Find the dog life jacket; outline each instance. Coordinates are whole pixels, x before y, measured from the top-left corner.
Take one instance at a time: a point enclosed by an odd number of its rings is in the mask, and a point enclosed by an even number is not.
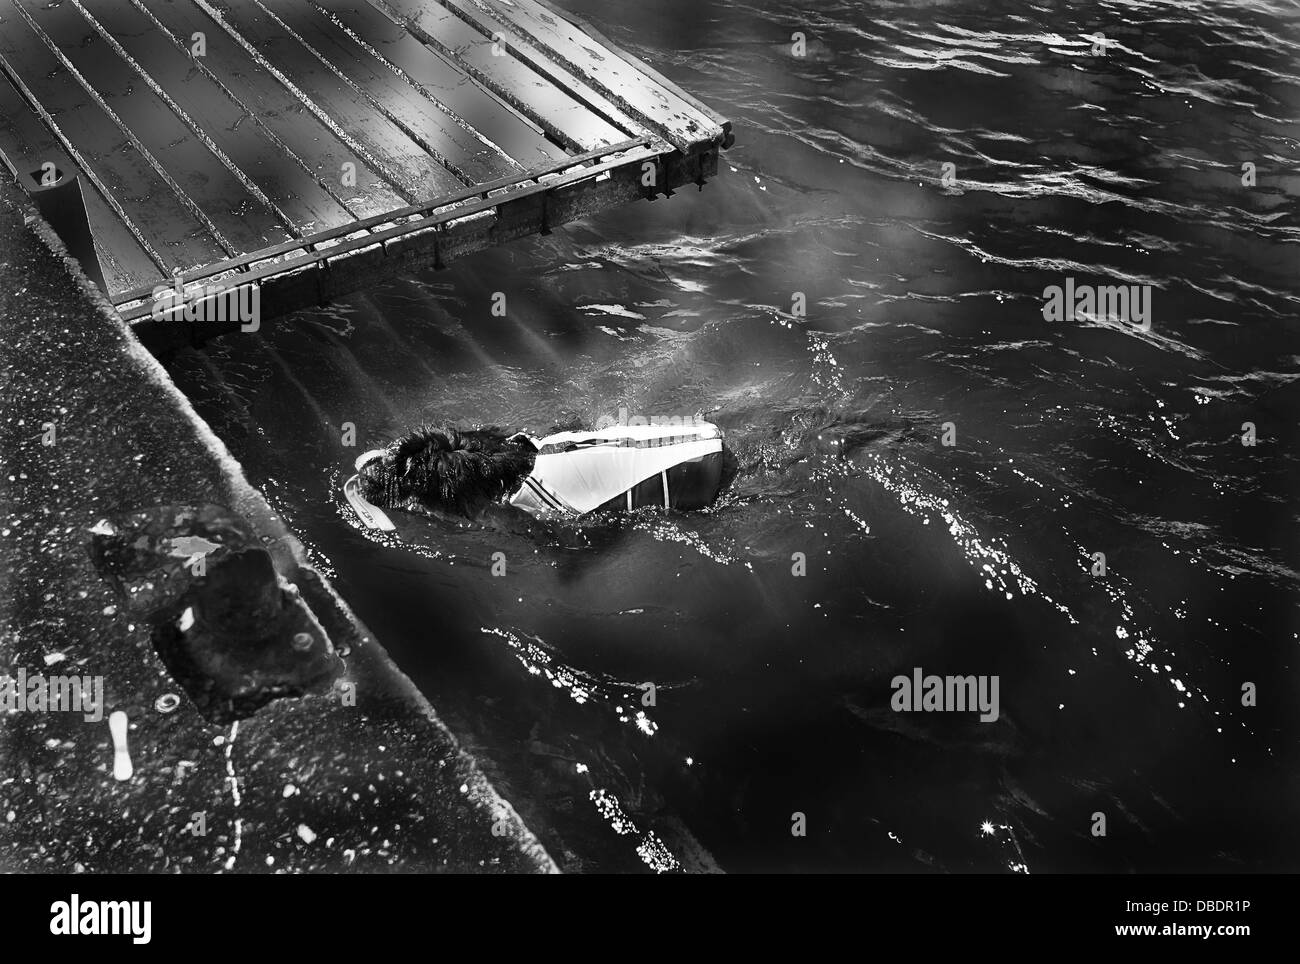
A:
[[[602,509],[632,509],[648,506],[687,509],[702,509],[711,503],[718,490],[722,469],[722,431],[711,423],[697,422],[686,425],[615,426],[598,430],[560,433],[531,441],[538,450],[532,472],[508,498],[508,503],[532,514],[578,515]]]
[[[523,436],[537,449],[533,470],[507,498],[507,503],[535,515],[578,515],[597,510],[634,509],[649,506],[693,510],[709,506],[719,490],[723,468],[722,431],[711,423],[697,422],[687,425],[617,426],[585,432],[564,432],[538,439]],[[345,498],[368,528],[391,531],[396,527],[383,510],[361,497],[358,475],[351,476],[344,485]],[[371,450],[355,459],[358,472],[369,459],[383,455],[383,450]]]

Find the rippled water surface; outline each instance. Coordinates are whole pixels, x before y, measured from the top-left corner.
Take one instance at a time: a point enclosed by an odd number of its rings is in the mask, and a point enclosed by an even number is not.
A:
[[[1300,9],[1294,2],[836,2],[772,4],[564,1],[573,10],[732,120],[737,141],[705,190],[626,207],[173,359],[174,375],[351,601],[565,868],[927,871],[1296,869],[1297,476]],[[403,520],[395,540],[360,531],[338,492],[354,454],[426,420],[544,430],[566,417],[593,422],[623,406],[641,414],[705,414],[724,428],[743,465],[736,489],[710,514],[605,518],[545,529]],[[1001,717],[892,712],[890,678],[919,668],[935,674],[998,675]],[[1065,281],[1151,286],[1151,324],[1043,320],[1043,289]],[[357,425],[358,449],[339,445],[342,423]],[[490,315],[495,291],[506,293],[508,318]],[[1241,705],[1245,683],[1257,684],[1258,706]],[[792,33],[806,35],[806,57],[792,56]],[[505,553],[507,575],[490,574],[495,552]]]

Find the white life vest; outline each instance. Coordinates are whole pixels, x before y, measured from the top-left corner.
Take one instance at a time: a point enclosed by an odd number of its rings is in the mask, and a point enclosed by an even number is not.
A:
[[[534,514],[581,514],[592,511],[620,495],[628,494],[640,483],[657,475],[663,479],[664,507],[670,506],[667,471],[676,465],[722,451],[722,432],[717,426],[703,421],[685,425],[619,425],[591,431],[564,432],[533,441],[539,450],[531,473],[508,503]]]

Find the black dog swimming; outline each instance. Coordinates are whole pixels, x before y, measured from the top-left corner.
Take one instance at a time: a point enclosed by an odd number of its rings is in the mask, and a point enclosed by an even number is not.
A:
[[[536,516],[577,516],[599,511],[630,510],[650,506],[695,511],[712,505],[736,475],[736,461],[715,424],[694,420],[669,420],[668,424],[616,426],[588,431],[563,432],[536,439],[521,433],[509,436],[493,427],[470,430],[430,427],[417,428],[383,449],[367,452],[356,460],[357,473],[345,487],[350,502],[367,524],[380,529],[393,527],[379,509],[437,510],[475,518],[492,505],[510,505]]]

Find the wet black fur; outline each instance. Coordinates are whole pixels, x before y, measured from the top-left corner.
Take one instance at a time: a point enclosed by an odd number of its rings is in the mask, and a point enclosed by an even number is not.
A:
[[[409,508],[413,503],[460,514],[472,518],[514,491],[533,468],[536,452],[527,440],[512,441],[496,427],[468,430],[423,426],[389,444],[381,457],[372,460],[359,471],[360,492],[368,502],[383,508]]]

